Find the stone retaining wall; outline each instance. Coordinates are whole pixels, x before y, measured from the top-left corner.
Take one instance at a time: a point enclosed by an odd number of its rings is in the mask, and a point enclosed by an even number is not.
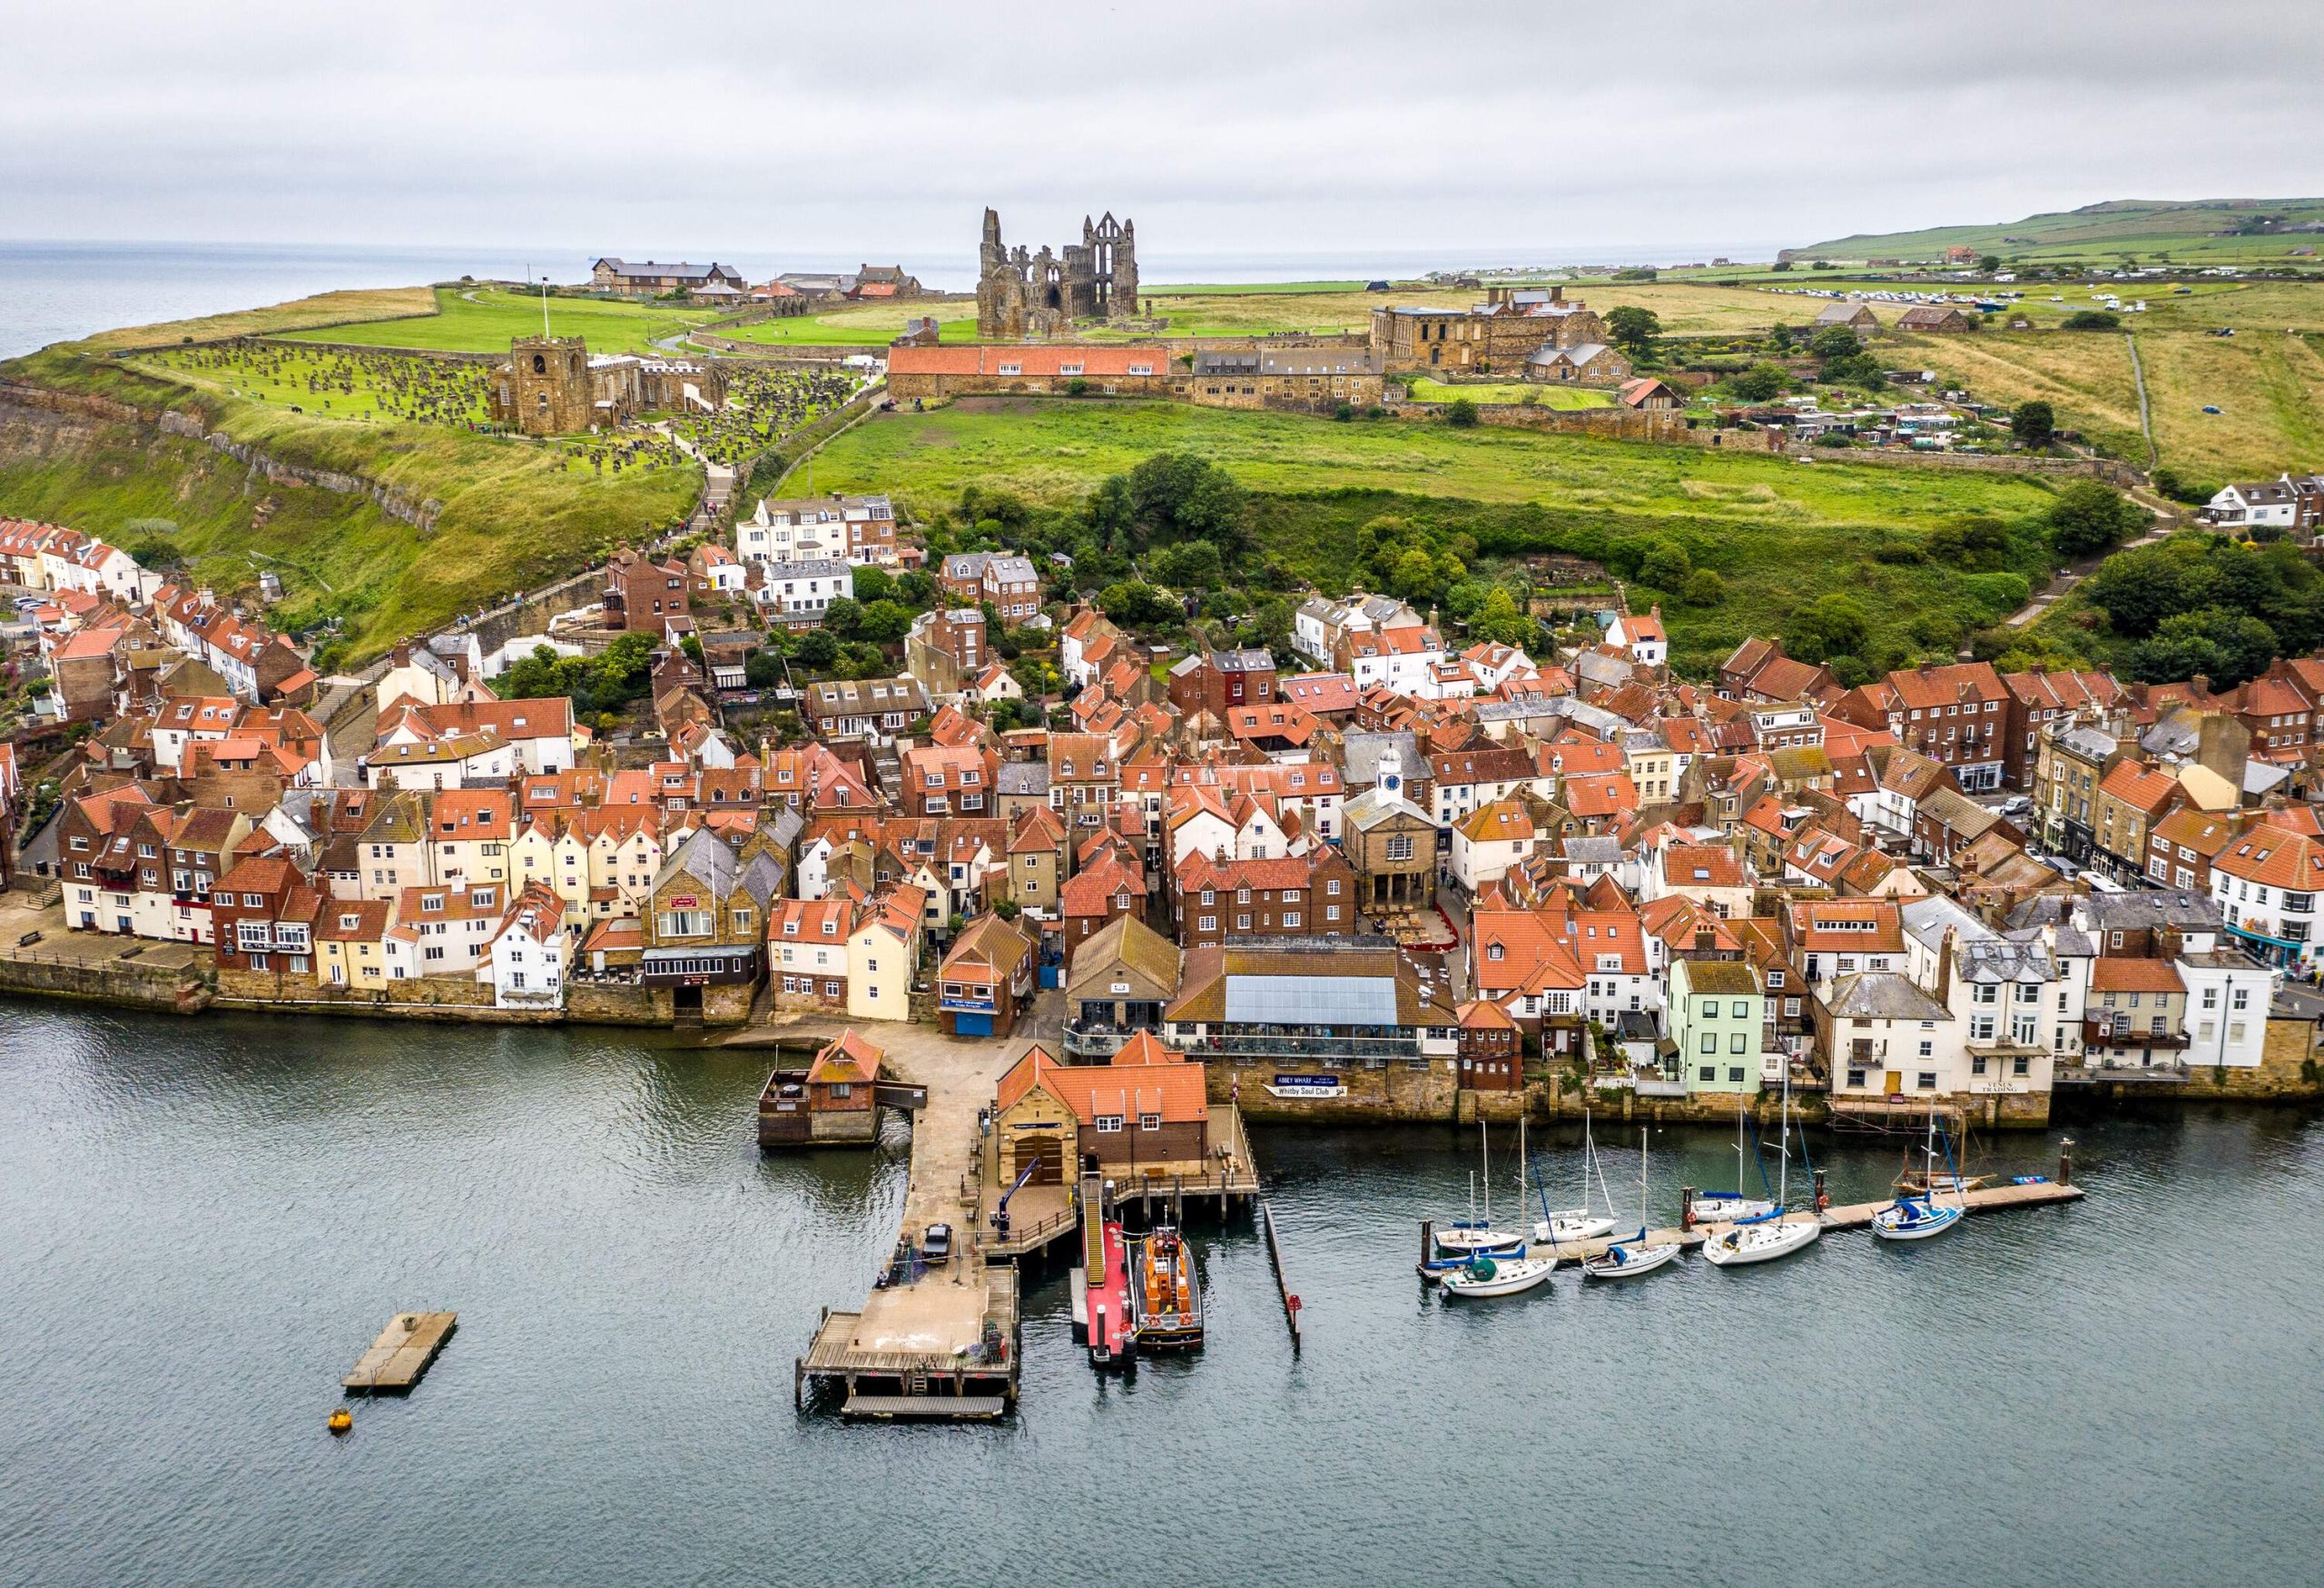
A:
[[[72,999],[187,1014],[198,1012],[210,1000],[199,977],[180,970],[117,961],[93,962],[0,957],[0,992]]]

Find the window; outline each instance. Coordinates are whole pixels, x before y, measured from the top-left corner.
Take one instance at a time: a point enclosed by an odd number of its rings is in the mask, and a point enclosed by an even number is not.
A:
[[[1162,1123],[1161,1116],[1157,1113],[1147,1113],[1142,1112],[1139,1117],[1139,1127],[1142,1131],[1158,1131]]]
[[[1862,1089],[1866,1083],[1866,1071],[1862,1069],[1850,1069],[1847,1072],[1846,1086],[1852,1089]]]
[[[1922,1071],[1917,1074],[1916,1086],[1919,1090],[1935,1090],[1936,1081],[1935,1072],[1931,1071]]]
[[[1413,857],[1413,839],[1408,835],[1392,835],[1386,840],[1385,857],[1389,862],[1408,861]]]
[[[1718,1050],[1718,1037],[1716,1032],[1705,1032],[1701,1039],[1700,1049],[1703,1053],[1716,1053]]]
[[[1118,1114],[1095,1116],[1093,1122],[1094,1129],[1100,1134],[1120,1133],[1123,1127],[1123,1116]]]
[[[1730,1067],[1728,1071],[1728,1081],[1732,1084],[1742,1084],[1746,1079],[1746,1070],[1742,1067]]]
[[[1988,1061],[1986,1056],[1979,1055],[1974,1057],[1972,1060],[1972,1071],[1974,1075],[1983,1076],[1987,1072]]]
[[[1213,915],[1205,915],[1198,918],[1197,930],[1206,932],[1215,932],[1216,928],[1216,917]]]
[[[1716,1066],[1701,1066],[1699,1072],[1700,1081],[1707,1083],[1715,1083],[1717,1073]]]
[[[1748,1020],[1749,1015],[1748,1002],[1738,1000],[1731,1004],[1730,1013],[1733,1019]]]
[[[1286,930],[1295,930],[1302,925],[1302,914],[1297,912],[1287,912],[1282,915],[1282,925]]]
[[[1735,1032],[1730,1035],[1728,1046],[1729,1052],[1738,1054],[1748,1051],[1748,1044],[1750,1039],[1746,1032]]]
[[[2013,1074],[2017,1077],[2027,1077],[2030,1072],[2030,1058],[2026,1056],[2017,1056],[2013,1060]]]

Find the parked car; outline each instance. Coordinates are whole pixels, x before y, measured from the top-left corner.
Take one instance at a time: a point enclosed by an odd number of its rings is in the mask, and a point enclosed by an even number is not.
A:
[[[940,1222],[929,1225],[925,1229],[921,1245],[922,1257],[929,1264],[944,1264],[949,1262],[952,1248],[952,1229],[949,1224]]]

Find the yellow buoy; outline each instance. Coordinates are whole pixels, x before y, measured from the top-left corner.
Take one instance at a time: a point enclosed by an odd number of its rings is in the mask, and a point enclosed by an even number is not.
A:
[[[351,1429],[352,1422],[351,1415],[346,1407],[342,1406],[334,1410],[329,1416],[328,1426],[332,1435],[343,1435]]]

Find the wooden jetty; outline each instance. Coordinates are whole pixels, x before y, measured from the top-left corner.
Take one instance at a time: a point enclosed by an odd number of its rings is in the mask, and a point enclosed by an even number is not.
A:
[[[448,1311],[403,1313],[393,1317],[341,1384],[350,1392],[371,1394],[408,1392],[419,1381],[456,1327],[457,1313]]]
[[[2075,1202],[2084,1196],[2082,1187],[2040,1178],[2024,1183],[2010,1183],[1966,1191],[1965,1203],[1972,1213],[2014,1210]],[[1602,1254],[1619,1240],[1635,1238],[1632,1232],[1619,1232],[1604,1237],[1529,1248],[1533,1256],[1552,1256],[1563,1263],[1576,1263]],[[1875,1215],[1895,1204],[1894,1197],[1875,1201],[1827,1207],[1820,1219],[1827,1231],[1868,1228]],[[1652,1230],[1645,1237],[1649,1244],[1675,1243],[1689,1248],[1699,1248],[1708,1235],[1734,1227],[1722,1221]],[[1816,1221],[1817,1215],[1803,1210],[1787,1214],[1781,1221],[1801,1223]]]

